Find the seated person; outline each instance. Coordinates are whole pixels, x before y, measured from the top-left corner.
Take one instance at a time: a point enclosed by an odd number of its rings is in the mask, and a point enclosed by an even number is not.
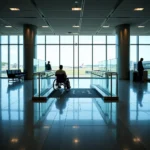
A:
[[[46,63],[46,70],[52,70],[51,65],[49,60],[47,65]]]
[[[66,73],[63,69],[63,65],[60,65],[59,68],[60,69],[55,72],[55,76],[57,77],[57,84],[62,83],[62,82],[66,84],[68,90],[69,88],[70,90],[70,82],[68,78],[67,77]],[[60,89],[60,86],[59,87]]]

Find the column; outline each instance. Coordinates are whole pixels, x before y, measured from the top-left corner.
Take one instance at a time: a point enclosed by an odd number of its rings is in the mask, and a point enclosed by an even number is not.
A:
[[[24,71],[27,72],[26,78],[25,79],[27,80],[31,80],[33,77],[33,58],[36,58],[36,41],[37,27],[33,25],[29,24],[24,24],[23,28],[24,44]]]
[[[130,25],[128,24],[124,24],[117,26],[116,29],[117,40],[116,41],[117,55],[118,53],[117,59],[118,69],[119,79],[122,80],[129,80],[129,76],[130,70],[129,71],[130,63]]]

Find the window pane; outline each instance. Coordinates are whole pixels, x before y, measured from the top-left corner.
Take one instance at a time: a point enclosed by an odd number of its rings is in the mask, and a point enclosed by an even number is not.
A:
[[[92,36],[79,36],[79,43],[82,44],[92,44]]]
[[[10,45],[10,69],[18,69],[18,46],[16,45]]]
[[[74,45],[74,77],[78,77],[78,45]]]
[[[100,68],[99,69],[99,64],[101,64],[101,62],[106,60],[106,46],[104,45],[105,46],[94,45],[93,48],[93,70],[99,70]]]
[[[8,44],[8,36],[1,36],[1,44]]]
[[[62,64],[64,69],[66,72],[68,77],[73,77],[73,45],[69,46],[71,45],[62,45],[60,48],[60,64]]]
[[[150,61],[150,58],[148,54],[150,54],[150,46],[146,45],[147,46],[143,45],[139,45],[139,59],[142,58],[144,59],[143,62],[146,61]]]
[[[8,110],[2,110],[2,120],[9,120],[9,115]]]
[[[10,44],[18,44],[18,36],[10,36]]]
[[[19,44],[23,44],[23,36],[19,36]]]
[[[37,59],[41,60],[45,60],[45,45],[37,45]]]
[[[19,70],[20,68],[22,72],[24,70],[24,66],[23,55],[23,45],[20,45],[19,48],[19,64],[20,62]]]
[[[116,44],[116,36],[107,36],[107,43],[110,44]]]
[[[2,73],[1,71],[1,77],[6,77],[6,71],[8,68],[8,45],[2,45],[1,48],[1,56],[0,54],[1,60],[1,69]]]
[[[130,36],[130,44],[137,44],[137,36]]]
[[[92,70],[92,46],[90,45],[80,45],[79,48],[79,77],[90,77],[91,75],[91,74],[87,72]],[[85,55],[86,53],[86,57]]]
[[[46,44],[59,44],[59,36],[46,36]]]
[[[37,36],[37,44],[45,44],[45,36],[43,35],[41,36]]]
[[[53,70],[57,70],[59,67],[59,45],[47,45],[46,48],[46,61],[50,61],[52,69]]]
[[[60,36],[60,43],[63,44],[73,44],[73,36]]]
[[[130,70],[134,70],[137,69],[135,65],[135,64],[137,61],[137,45],[130,45]]]
[[[74,36],[74,44],[78,44],[78,36]]]
[[[106,44],[106,36],[93,36],[93,44]]]
[[[116,57],[116,45],[108,45],[107,48],[107,60],[111,59],[115,59]]]
[[[150,78],[150,68],[149,64],[150,58],[149,56],[150,52],[150,46],[148,45],[144,46],[146,45],[140,45],[139,48],[139,60],[141,58],[145,59],[143,61],[143,65],[144,69],[148,71],[148,78]]]
[[[139,44],[150,44],[150,36],[139,36]]]
[[[108,45],[107,48],[107,70],[110,71],[116,71],[117,67],[116,64],[117,66],[116,55],[116,45]],[[114,66],[113,68],[111,67]]]

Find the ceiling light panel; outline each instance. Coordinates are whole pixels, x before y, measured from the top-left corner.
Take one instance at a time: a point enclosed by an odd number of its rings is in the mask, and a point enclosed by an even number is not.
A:
[[[71,27],[75,28],[79,28],[81,26],[77,25],[74,25]]]
[[[73,6],[72,11],[81,11],[83,9],[79,7],[74,7]]]
[[[109,26],[103,26],[103,28],[109,28]]]
[[[20,9],[18,8],[8,8],[12,11],[20,11]]]
[[[138,28],[142,28],[146,27],[141,25],[139,26],[138,27]]]
[[[4,26],[7,28],[12,28],[12,26],[8,25]]]
[[[145,9],[143,8],[134,8],[134,11],[143,11]]]
[[[42,28],[48,28],[50,26],[42,26]]]

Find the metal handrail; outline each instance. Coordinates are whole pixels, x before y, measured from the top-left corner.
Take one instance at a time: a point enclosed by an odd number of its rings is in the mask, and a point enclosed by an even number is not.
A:
[[[110,91],[111,97],[113,95],[112,92],[112,76],[115,75],[116,77],[116,94],[118,97],[118,73],[116,72],[112,72],[101,70],[94,70],[90,73],[101,77],[103,76],[101,75],[99,74],[103,73],[104,76],[105,73],[106,77],[110,76],[111,82],[109,83],[111,83],[110,87],[111,87]]]
[[[41,86],[40,81],[42,76],[48,75],[46,76],[49,77],[50,77],[54,75],[56,73],[53,71],[41,71],[43,72],[39,72],[33,73],[33,76],[38,76],[38,83],[39,89],[38,94],[40,98],[40,96],[41,90],[40,92]],[[34,89],[34,84],[33,87]],[[33,81],[33,83],[34,83],[34,82]]]

